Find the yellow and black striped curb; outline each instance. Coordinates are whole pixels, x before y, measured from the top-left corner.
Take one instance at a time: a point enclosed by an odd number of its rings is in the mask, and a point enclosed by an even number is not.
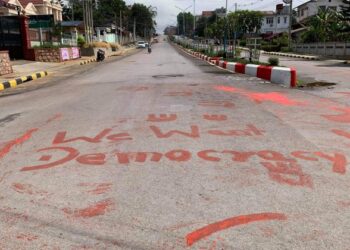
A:
[[[80,63],[80,65],[83,65],[88,64],[92,62],[96,62],[96,59],[88,59],[90,60],[86,60]]]
[[[0,91],[2,91],[8,88],[16,88],[17,86],[18,85],[40,78],[44,77],[48,75],[48,72],[46,71],[42,71],[40,72],[34,73],[30,75],[14,79],[3,82],[0,83]]]

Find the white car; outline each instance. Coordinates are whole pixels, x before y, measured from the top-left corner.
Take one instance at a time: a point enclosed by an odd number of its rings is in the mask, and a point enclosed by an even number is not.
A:
[[[140,42],[137,42],[137,48],[146,48],[147,47],[146,42],[142,41],[138,41]]]

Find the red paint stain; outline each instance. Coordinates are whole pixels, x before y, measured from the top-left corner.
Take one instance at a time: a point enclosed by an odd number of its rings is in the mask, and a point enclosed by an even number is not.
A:
[[[226,115],[211,115],[205,114],[207,115],[203,115],[203,119],[210,121],[226,121],[228,119]]]
[[[313,188],[313,184],[311,176],[304,174],[300,165],[295,162],[273,162],[275,163],[267,162],[261,162],[261,163],[268,171],[269,176],[272,180],[282,184],[286,184],[292,186],[299,186]]]
[[[301,102],[295,101],[290,99],[286,96],[282,94],[276,92],[272,92],[270,93],[246,93],[244,94],[252,100],[259,104],[267,101],[270,102],[286,106],[296,106],[301,104]]]
[[[30,234],[18,234],[16,238],[21,240],[32,241],[33,241],[39,238],[38,236]]]
[[[341,114],[335,115],[323,115],[321,116],[331,121],[341,123],[350,123],[350,108],[339,108],[335,107],[331,109],[342,112]]]
[[[154,114],[150,114],[148,117],[147,121],[152,122],[166,122],[175,121],[177,119],[177,115],[175,114],[171,114],[169,115],[165,114],[161,114],[158,116]]]
[[[110,207],[114,205],[114,203],[109,199],[107,200],[101,201],[97,203],[86,208],[80,209],[70,210],[72,209],[66,208],[62,209],[64,213],[65,213],[74,217],[79,218],[89,218],[104,215],[110,208]]]
[[[350,201],[339,201],[338,200],[337,205],[343,208],[349,208],[350,206]]]
[[[341,174],[345,174],[346,172],[346,167],[348,163],[347,158],[342,154],[338,153],[334,153],[334,155],[333,156],[328,154],[328,155],[322,152],[315,152],[314,154],[333,163],[333,167],[332,168],[333,172]]]
[[[286,95],[276,92],[260,93],[262,92],[252,92],[242,89],[235,88],[228,86],[215,86],[214,89],[226,92],[235,93],[237,93],[244,96],[257,103],[260,104],[264,102],[270,102],[278,104],[285,106],[294,106],[301,105],[304,103],[297,101],[293,100],[287,97]]]
[[[334,129],[331,131],[337,135],[344,137],[348,139],[350,139],[350,132],[347,132],[342,130],[336,129]]]
[[[13,183],[12,186],[12,187],[15,191],[19,193],[32,195],[35,194],[46,194],[49,192],[38,190],[36,190],[34,186],[30,184]]]
[[[227,86],[215,86],[214,88],[217,90],[228,92],[233,93],[238,93],[242,91],[238,89],[233,87]]]
[[[12,148],[16,146],[21,145],[32,137],[33,133],[37,132],[38,130],[38,128],[34,128],[27,131],[26,133],[19,137],[6,143],[4,147],[0,149],[0,159],[1,159],[7,155],[12,149]]]
[[[260,214],[255,214],[243,215],[235,217],[230,218],[225,220],[208,225],[195,231],[191,233],[186,236],[186,241],[188,246],[191,246],[198,241],[206,237],[215,233],[232,227],[246,224],[259,221],[278,220],[285,220],[288,218],[284,214],[278,213],[258,213]]]
[[[59,113],[60,114],[57,114],[50,118],[46,121],[46,124],[53,122],[53,121],[61,119],[63,115]]]
[[[87,193],[95,195],[98,195],[106,193],[111,190],[112,186],[112,183],[80,183],[79,186],[88,187],[93,189],[88,190]]]
[[[49,151],[53,150],[54,151],[62,151],[68,154],[63,158],[56,160],[56,161],[45,164],[43,164],[32,166],[27,166],[22,168],[21,171],[33,171],[46,169],[53,168],[57,166],[61,165],[74,159],[79,155],[79,151],[73,148],[67,147],[53,147],[49,148],[46,148],[38,150],[38,152]],[[45,159],[49,159],[52,157],[45,157]]]
[[[198,105],[206,107],[219,107],[230,108],[230,109],[235,107],[235,104],[229,101],[202,101],[198,103]]]

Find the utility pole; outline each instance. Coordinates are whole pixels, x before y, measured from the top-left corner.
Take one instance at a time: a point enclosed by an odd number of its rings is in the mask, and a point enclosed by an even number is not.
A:
[[[196,0],[193,0],[193,6],[194,4],[193,13],[193,18],[194,16],[193,25],[193,37],[195,36],[196,24]]]
[[[123,33],[121,32],[123,32],[122,28],[123,30],[122,25],[122,10],[120,10],[120,43],[122,46],[123,40]]]
[[[290,8],[289,26],[289,41],[288,45],[289,49],[290,50],[292,46],[292,29],[293,13],[293,0],[289,0]]]
[[[134,39],[134,43],[136,40],[136,17],[134,17],[133,33]]]
[[[175,7],[182,11],[183,17],[183,30],[185,36],[186,25],[185,24],[185,14],[186,10],[187,10],[193,6],[191,5],[189,6],[185,9],[180,8],[176,6]]]
[[[83,16],[85,33],[85,37],[86,41],[88,44],[92,42],[93,40],[93,15],[92,4],[91,0],[83,0],[82,5],[83,3]]]
[[[228,0],[226,0],[225,16],[225,22],[224,37],[224,51],[226,57],[227,45],[227,22],[228,8],[227,10],[228,6]]]

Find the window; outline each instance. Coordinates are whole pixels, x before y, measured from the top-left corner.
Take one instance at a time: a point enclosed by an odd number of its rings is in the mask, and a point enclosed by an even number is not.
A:
[[[332,11],[337,11],[337,7],[335,6],[331,6],[327,8]]]
[[[278,17],[277,22],[279,25],[280,23],[280,17]]]
[[[286,25],[288,18],[287,17],[284,17],[284,22]]]
[[[273,22],[273,17],[267,17],[266,19],[266,23],[269,24],[273,24],[274,20]]]
[[[304,16],[304,9],[302,9],[301,12],[301,16]]]
[[[326,10],[326,6],[319,6],[319,11],[325,11]]]

